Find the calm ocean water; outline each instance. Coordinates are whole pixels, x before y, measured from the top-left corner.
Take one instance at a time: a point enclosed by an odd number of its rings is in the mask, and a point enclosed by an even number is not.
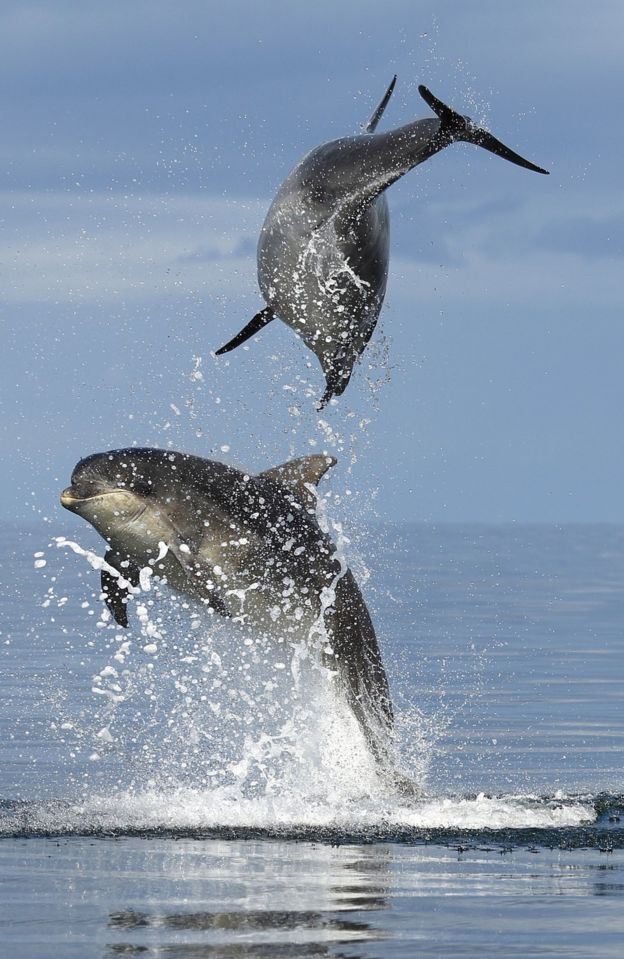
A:
[[[142,596],[143,610],[127,633],[102,620],[97,575],[84,556],[54,539],[69,530],[43,525],[1,529],[0,940],[8,957],[204,956],[621,956],[624,936],[624,528],[612,526],[385,526],[360,532],[347,551],[373,613],[399,715],[399,749],[403,769],[421,785],[421,798],[390,796],[376,778],[356,728],[296,649],[267,649],[230,624],[215,624],[163,591]],[[79,533],[79,546],[102,553],[96,535],[87,529]],[[294,658],[302,675],[298,682],[291,669]]]

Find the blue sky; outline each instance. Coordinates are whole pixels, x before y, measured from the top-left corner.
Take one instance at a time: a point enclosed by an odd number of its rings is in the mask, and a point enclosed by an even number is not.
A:
[[[43,515],[64,526],[73,522],[56,503],[76,460],[91,452],[130,444],[172,446],[259,470],[295,455],[327,449],[341,460],[329,484],[355,512],[386,519],[441,521],[624,521],[621,411],[624,405],[622,294],[624,196],[621,185],[624,7],[618,2],[453,2],[229,3],[219,10],[204,2],[4,2],[0,11],[0,86],[4,137],[0,148],[2,321],[0,362],[2,469],[0,516],[22,519]],[[255,242],[275,188],[303,153],[322,141],[359,130],[395,71],[399,84],[383,121],[387,128],[430,113],[416,91],[420,82],[524,155],[552,171],[548,178],[529,173],[468,145],[453,146],[391,187],[392,249],[387,301],[374,341],[343,399],[319,416],[314,407],[324,383],[315,359],[283,324],[274,323],[248,348],[219,359],[210,355],[262,306],[255,281]]]

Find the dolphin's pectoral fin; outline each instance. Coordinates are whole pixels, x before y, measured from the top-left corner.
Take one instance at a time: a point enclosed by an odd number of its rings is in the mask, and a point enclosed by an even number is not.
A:
[[[393,92],[397,78],[395,74],[382,99],[378,105],[364,129],[366,133],[373,133],[375,130],[385,110]]]
[[[459,114],[433,95],[424,85],[420,85],[418,89],[421,96],[430,107],[438,116],[441,122],[440,130],[438,136],[450,142],[459,140],[477,145],[515,164],[532,171],[547,175],[548,171],[530,162],[506,146],[487,131],[478,127],[469,119]]]
[[[225,602],[214,592],[214,591],[210,591],[204,598],[204,603],[217,614],[225,618],[231,618],[232,614]]]
[[[184,571],[192,593],[206,605],[216,613],[226,618],[230,618],[232,614],[227,605],[218,593],[214,582],[215,574],[214,569],[207,563],[199,559],[183,547],[170,547],[171,551]]]
[[[290,489],[307,505],[314,507],[316,502],[314,497],[308,488],[309,485],[317,485],[328,469],[336,464],[337,460],[332,456],[321,454],[317,454],[290,461],[260,473],[259,477],[267,478]]]
[[[101,569],[101,589],[107,607],[118,625],[124,628],[128,628],[128,617],[127,604],[131,594],[130,590],[125,585],[121,585],[119,578],[114,576],[105,568]],[[119,571],[122,578],[133,585],[139,585],[138,569],[133,566],[119,569],[120,557],[116,552],[109,550],[105,555],[104,559],[107,565]]]
[[[393,725],[393,713],[388,684],[375,633],[367,608],[351,572],[347,571],[336,583],[334,606],[325,614],[331,652],[324,653],[325,663],[329,668],[338,670],[342,680],[347,701],[360,725],[372,754],[383,769],[388,772],[392,766],[390,755]]]
[[[207,607],[224,618],[231,618],[232,614],[224,600],[220,597],[213,583],[214,571],[205,564],[195,561],[185,569],[191,589]]]
[[[107,571],[103,569],[101,572],[101,590],[104,595],[104,599],[107,607],[117,624],[124,628],[128,628],[128,621],[127,602],[130,594],[128,590],[120,588],[118,584],[118,580]]]
[[[276,317],[271,307],[267,306],[253,317],[251,321],[231,340],[221,348],[217,350],[215,355],[220,356],[238,347],[262,329]]]

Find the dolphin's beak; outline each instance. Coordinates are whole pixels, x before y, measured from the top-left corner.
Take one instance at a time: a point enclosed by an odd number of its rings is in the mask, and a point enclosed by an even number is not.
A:
[[[66,508],[71,509],[73,505],[77,502],[79,498],[75,495],[75,491],[71,486],[63,490],[60,496],[60,501],[62,505]]]
[[[537,173],[548,175],[549,171],[538,166],[527,160],[506,146],[487,131],[474,126],[471,130],[469,126],[459,139],[478,145],[502,158],[522,167]]]

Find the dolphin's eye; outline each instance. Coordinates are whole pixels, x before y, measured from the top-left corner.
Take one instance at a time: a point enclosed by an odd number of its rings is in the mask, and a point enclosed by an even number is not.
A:
[[[130,489],[134,492],[142,496],[147,496],[151,494],[153,490],[151,482],[141,477],[134,477],[129,484]]]

